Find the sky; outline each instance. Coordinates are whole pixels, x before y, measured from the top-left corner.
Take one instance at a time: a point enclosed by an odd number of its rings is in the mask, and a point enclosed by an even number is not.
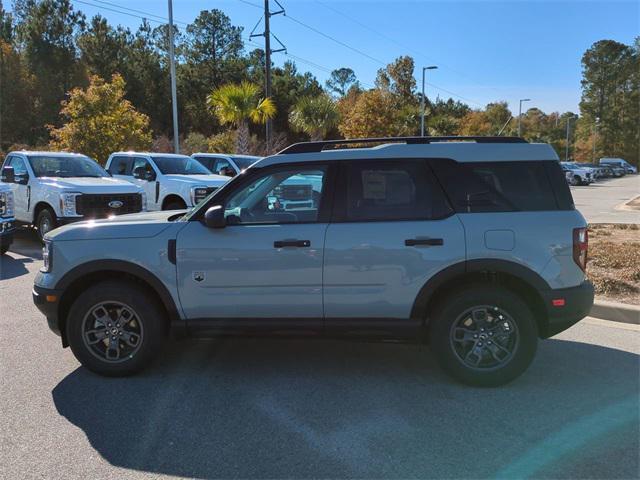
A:
[[[334,68],[351,67],[365,88],[373,85],[377,70],[401,55],[411,55],[415,60],[418,89],[421,83],[422,66],[437,65],[439,69],[427,71],[427,96],[453,97],[479,109],[491,101],[506,100],[513,112],[517,112],[519,99],[531,98],[525,107],[538,107],[545,111],[577,111],[580,99],[581,55],[597,40],[610,39],[629,44],[640,34],[640,1],[551,1],[547,0],[509,1],[433,1],[427,0],[395,1],[279,0],[287,14],[271,17],[271,30],[287,48],[287,53],[274,53],[273,60],[277,66],[289,59],[295,60],[299,70],[312,72],[323,84]],[[265,0],[173,0],[175,22],[191,22],[201,10],[217,8],[225,12],[233,24],[244,27],[245,40],[262,15]],[[162,17],[167,17],[167,0],[72,0],[75,6],[90,17],[99,12],[112,23],[125,25],[135,30],[141,21],[131,9]],[[246,44],[247,51],[262,45],[263,39],[259,37],[252,40],[256,45]],[[278,4],[271,0],[271,11],[278,10]]]

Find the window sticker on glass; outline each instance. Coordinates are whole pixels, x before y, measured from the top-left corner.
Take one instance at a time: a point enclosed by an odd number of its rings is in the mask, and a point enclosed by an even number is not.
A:
[[[386,176],[378,171],[370,170],[364,170],[362,173],[363,199],[378,200],[384,200],[386,197]]]

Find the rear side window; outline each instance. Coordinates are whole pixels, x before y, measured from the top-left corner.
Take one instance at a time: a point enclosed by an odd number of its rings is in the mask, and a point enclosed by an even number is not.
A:
[[[338,192],[339,197],[336,208],[336,220],[351,222],[369,221],[424,220],[443,218],[452,213],[440,188],[435,181],[426,161],[422,160],[366,161],[346,162],[341,179],[342,186]]]
[[[436,160],[431,163],[434,170],[457,212],[462,213],[487,212],[536,211],[559,210],[559,205],[548,174],[559,175],[564,182],[564,177],[557,167],[545,167],[547,163],[557,164],[557,162],[531,161],[499,162],[476,162],[460,163],[449,160]]]
[[[108,170],[112,175],[131,175],[131,166],[133,159],[132,157],[121,156],[113,157]]]

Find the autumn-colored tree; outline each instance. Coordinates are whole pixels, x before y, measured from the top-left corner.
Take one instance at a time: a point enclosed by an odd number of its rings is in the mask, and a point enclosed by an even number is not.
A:
[[[96,76],[90,77],[90,84],[86,90],[75,88],[69,94],[69,99],[62,102],[62,109],[60,113],[65,123],[61,128],[50,127],[51,143],[53,148],[84,153],[104,164],[111,152],[119,150],[144,150],[151,146],[152,139],[147,116],[138,112],[129,101],[124,99],[125,83],[121,75],[115,74],[109,83]]]
[[[399,133],[398,120],[397,100],[390,92],[380,89],[372,89],[358,95],[351,110],[344,112],[339,128],[340,133],[346,138],[381,137],[397,135]]]
[[[230,124],[237,128],[236,147],[236,152],[245,154],[249,152],[250,141],[249,122],[263,124],[276,115],[276,108],[271,98],[260,98],[260,88],[256,85],[249,82],[243,82],[239,84],[226,84],[213,91],[207,98],[207,106],[222,124]]]
[[[337,127],[339,119],[339,114],[334,101],[326,93],[315,97],[304,97],[299,100],[291,111],[289,117],[290,124],[294,130],[308,134],[312,141],[322,140],[332,130]]]
[[[492,134],[492,124],[485,111],[474,110],[465,115],[460,122],[459,134],[472,136],[477,135],[488,135]]]

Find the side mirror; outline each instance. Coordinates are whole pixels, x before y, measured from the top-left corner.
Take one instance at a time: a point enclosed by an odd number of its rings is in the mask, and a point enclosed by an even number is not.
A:
[[[209,228],[224,228],[226,225],[226,220],[224,212],[224,207],[220,205],[215,206],[211,207],[205,212],[204,221],[205,225]]]
[[[7,183],[15,183],[15,177],[14,168],[10,166],[7,166],[2,169],[2,175],[0,178],[1,181]]]
[[[140,166],[138,167],[137,167],[133,170],[132,174],[135,179],[144,179],[145,175],[145,168]]]
[[[235,170],[234,169],[228,166],[227,167],[223,167],[223,168],[219,170],[218,174],[224,176],[230,177],[234,177],[236,174]]]

